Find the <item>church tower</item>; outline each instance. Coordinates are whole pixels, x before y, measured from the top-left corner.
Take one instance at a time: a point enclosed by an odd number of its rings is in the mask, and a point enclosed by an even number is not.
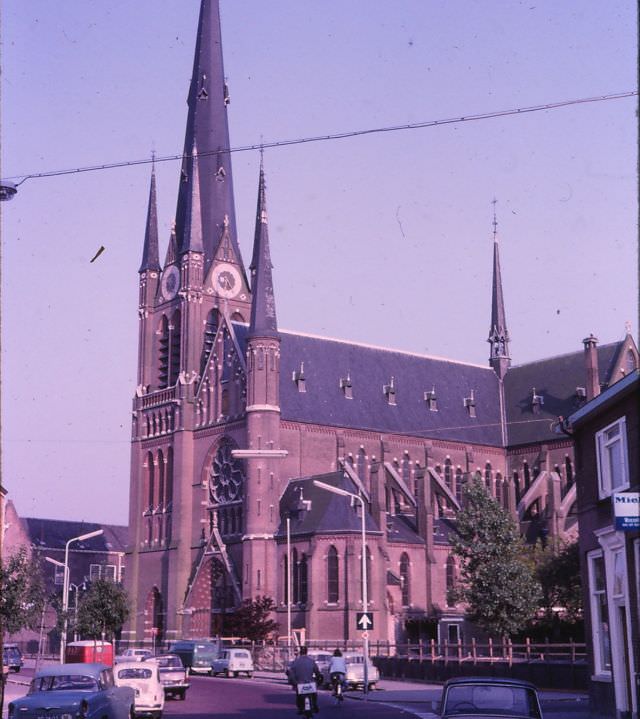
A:
[[[493,231],[493,270],[491,324],[488,340],[491,348],[489,363],[502,381],[511,364],[509,353],[509,334],[507,329],[501,277],[496,214],[495,210],[496,200],[494,200]]]
[[[269,241],[264,170],[261,161],[253,254],[251,267],[253,302],[247,342],[247,433],[248,449],[243,455],[247,457],[247,489],[245,501],[246,524],[243,540],[243,560],[245,564],[243,595],[249,598],[262,594],[276,596],[276,547],[273,538],[279,523],[279,499],[283,490],[277,465],[285,453],[280,448],[280,338],[278,333]]]
[[[138,385],[133,403],[130,505],[131,542],[127,581],[132,599],[132,618],[126,634],[132,640],[168,639],[196,633],[203,636],[211,633],[217,566],[233,575],[234,601],[238,600],[242,558],[240,529],[243,524],[244,459],[231,457],[232,449],[245,446],[246,370],[244,352],[233,328],[249,321],[252,312],[251,293],[237,238],[227,112],[229,96],[224,77],[218,0],[201,0],[193,69],[187,101],[188,107],[183,159],[180,171],[176,213],[163,266],[159,260],[158,221],[155,169],[152,173],[146,228],[140,269]],[[223,503],[219,483],[232,473],[235,492],[226,491]],[[218,516],[223,516],[226,539],[218,533]],[[229,556],[224,542],[237,544]],[[193,617],[196,605],[202,612],[197,622]],[[210,554],[222,556],[215,566]]]

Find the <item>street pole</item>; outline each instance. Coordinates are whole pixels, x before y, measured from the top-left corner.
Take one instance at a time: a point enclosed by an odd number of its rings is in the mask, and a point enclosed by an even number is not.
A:
[[[292,629],[291,612],[292,602],[291,593],[291,547],[290,524],[290,516],[286,516],[286,523],[287,547],[287,571],[286,575],[287,587],[287,661],[291,661],[291,639]]]
[[[63,606],[62,608],[64,617],[63,628],[60,647],[60,664],[64,663],[65,652],[67,639],[68,621],[67,617],[69,593],[69,551],[71,543],[83,541],[103,534],[104,529],[100,529],[69,539],[65,545],[65,552],[63,582]]]

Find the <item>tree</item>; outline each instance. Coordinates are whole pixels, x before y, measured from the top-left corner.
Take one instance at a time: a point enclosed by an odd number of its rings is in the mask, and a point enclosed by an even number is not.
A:
[[[13,633],[25,628],[36,628],[41,616],[45,599],[41,568],[39,562],[33,558],[25,547],[21,548],[6,560],[0,560],[0,655],[1,657],[4,632]],[[2,712],[4,701],[4,681],[0,680],[0,715]]]
[[[270,617],[275,607],[275,601],[269,596],[259,596],[254,599],[245,599],[240,607],[227,616],[225,623],[226,630],[233,636],[245,638],[251,641],[263,641],[278,628],[277,622]]]
[[[453,554],[459,558],[461,567],[459,582],[449,594],[449,602],[463,602],[467,604],[467,617],[488,632],[503,637],[516,633],[537,611],[541,594],[540,586],[535,577],[515,521],[487,492],[482,483],[476,479],[464,487],[463,494],[463,508],[457,515],[456,527],[457,533],[452,539]]]
[[[552,544],[544,548],[536,547],[533,556],[536,576],[542,587],[542,606],[549,618],[555,609],[561,608],[564,619],[574,622],[582,618],[582,585],[578,541],[557,546]]]
[[[98,579],[92,583],[89,589],[81,599],[78,608],[77,631],[83,636],[95,639],[103,638],[112,639],[121,629],[130,614],[128,594],[121,585],[102,579]]]

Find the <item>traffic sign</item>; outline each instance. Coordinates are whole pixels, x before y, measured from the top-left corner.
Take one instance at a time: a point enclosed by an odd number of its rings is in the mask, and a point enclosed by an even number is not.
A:
[[[373,612],[356,612],[356,628],[363,631],[372,630],[374,626],[373,616]]]

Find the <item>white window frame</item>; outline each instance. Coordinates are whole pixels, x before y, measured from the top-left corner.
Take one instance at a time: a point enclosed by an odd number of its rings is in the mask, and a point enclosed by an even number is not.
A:
[[[98,564],[90,564],[89,571],[89,577],[90,581],[94,581],[101,578],[102,572],[102,565]]]
[[[595,433],[597,462],[599,498],[604,499],[609,497],[615,492],[623,491],[629,487],[628,457],[626,423],[626,418],[622,417]],[[610,470],[606,451],[616,443],[620,444],[619,458],[622,480],[620,486],[612,487]],[[606,434],[617,426],[620,433],[613,439],[607,441]]]
[[[60,566],[56,564],[54,567],[54,585],[58,586],[62,586],[64,583],[64,566]]]
[[[600,617],[600,608],[596,594],[603,594],[608,606],[606,568],[606,563],[603,550],[595,550],[587,554],[588,572],[588,589],[591,614],[591,630],[595,677],[602,680],[604,679],[611,680],[611,667],[607,668],[602,664],[601,645],[602,635]],[[597,559],[602,561],[604,586],[596,592],[595,587],[595,580],[594,563]],[[611,634],[609,630],[609,655],[610,661],[612,660],[611,649]]]

